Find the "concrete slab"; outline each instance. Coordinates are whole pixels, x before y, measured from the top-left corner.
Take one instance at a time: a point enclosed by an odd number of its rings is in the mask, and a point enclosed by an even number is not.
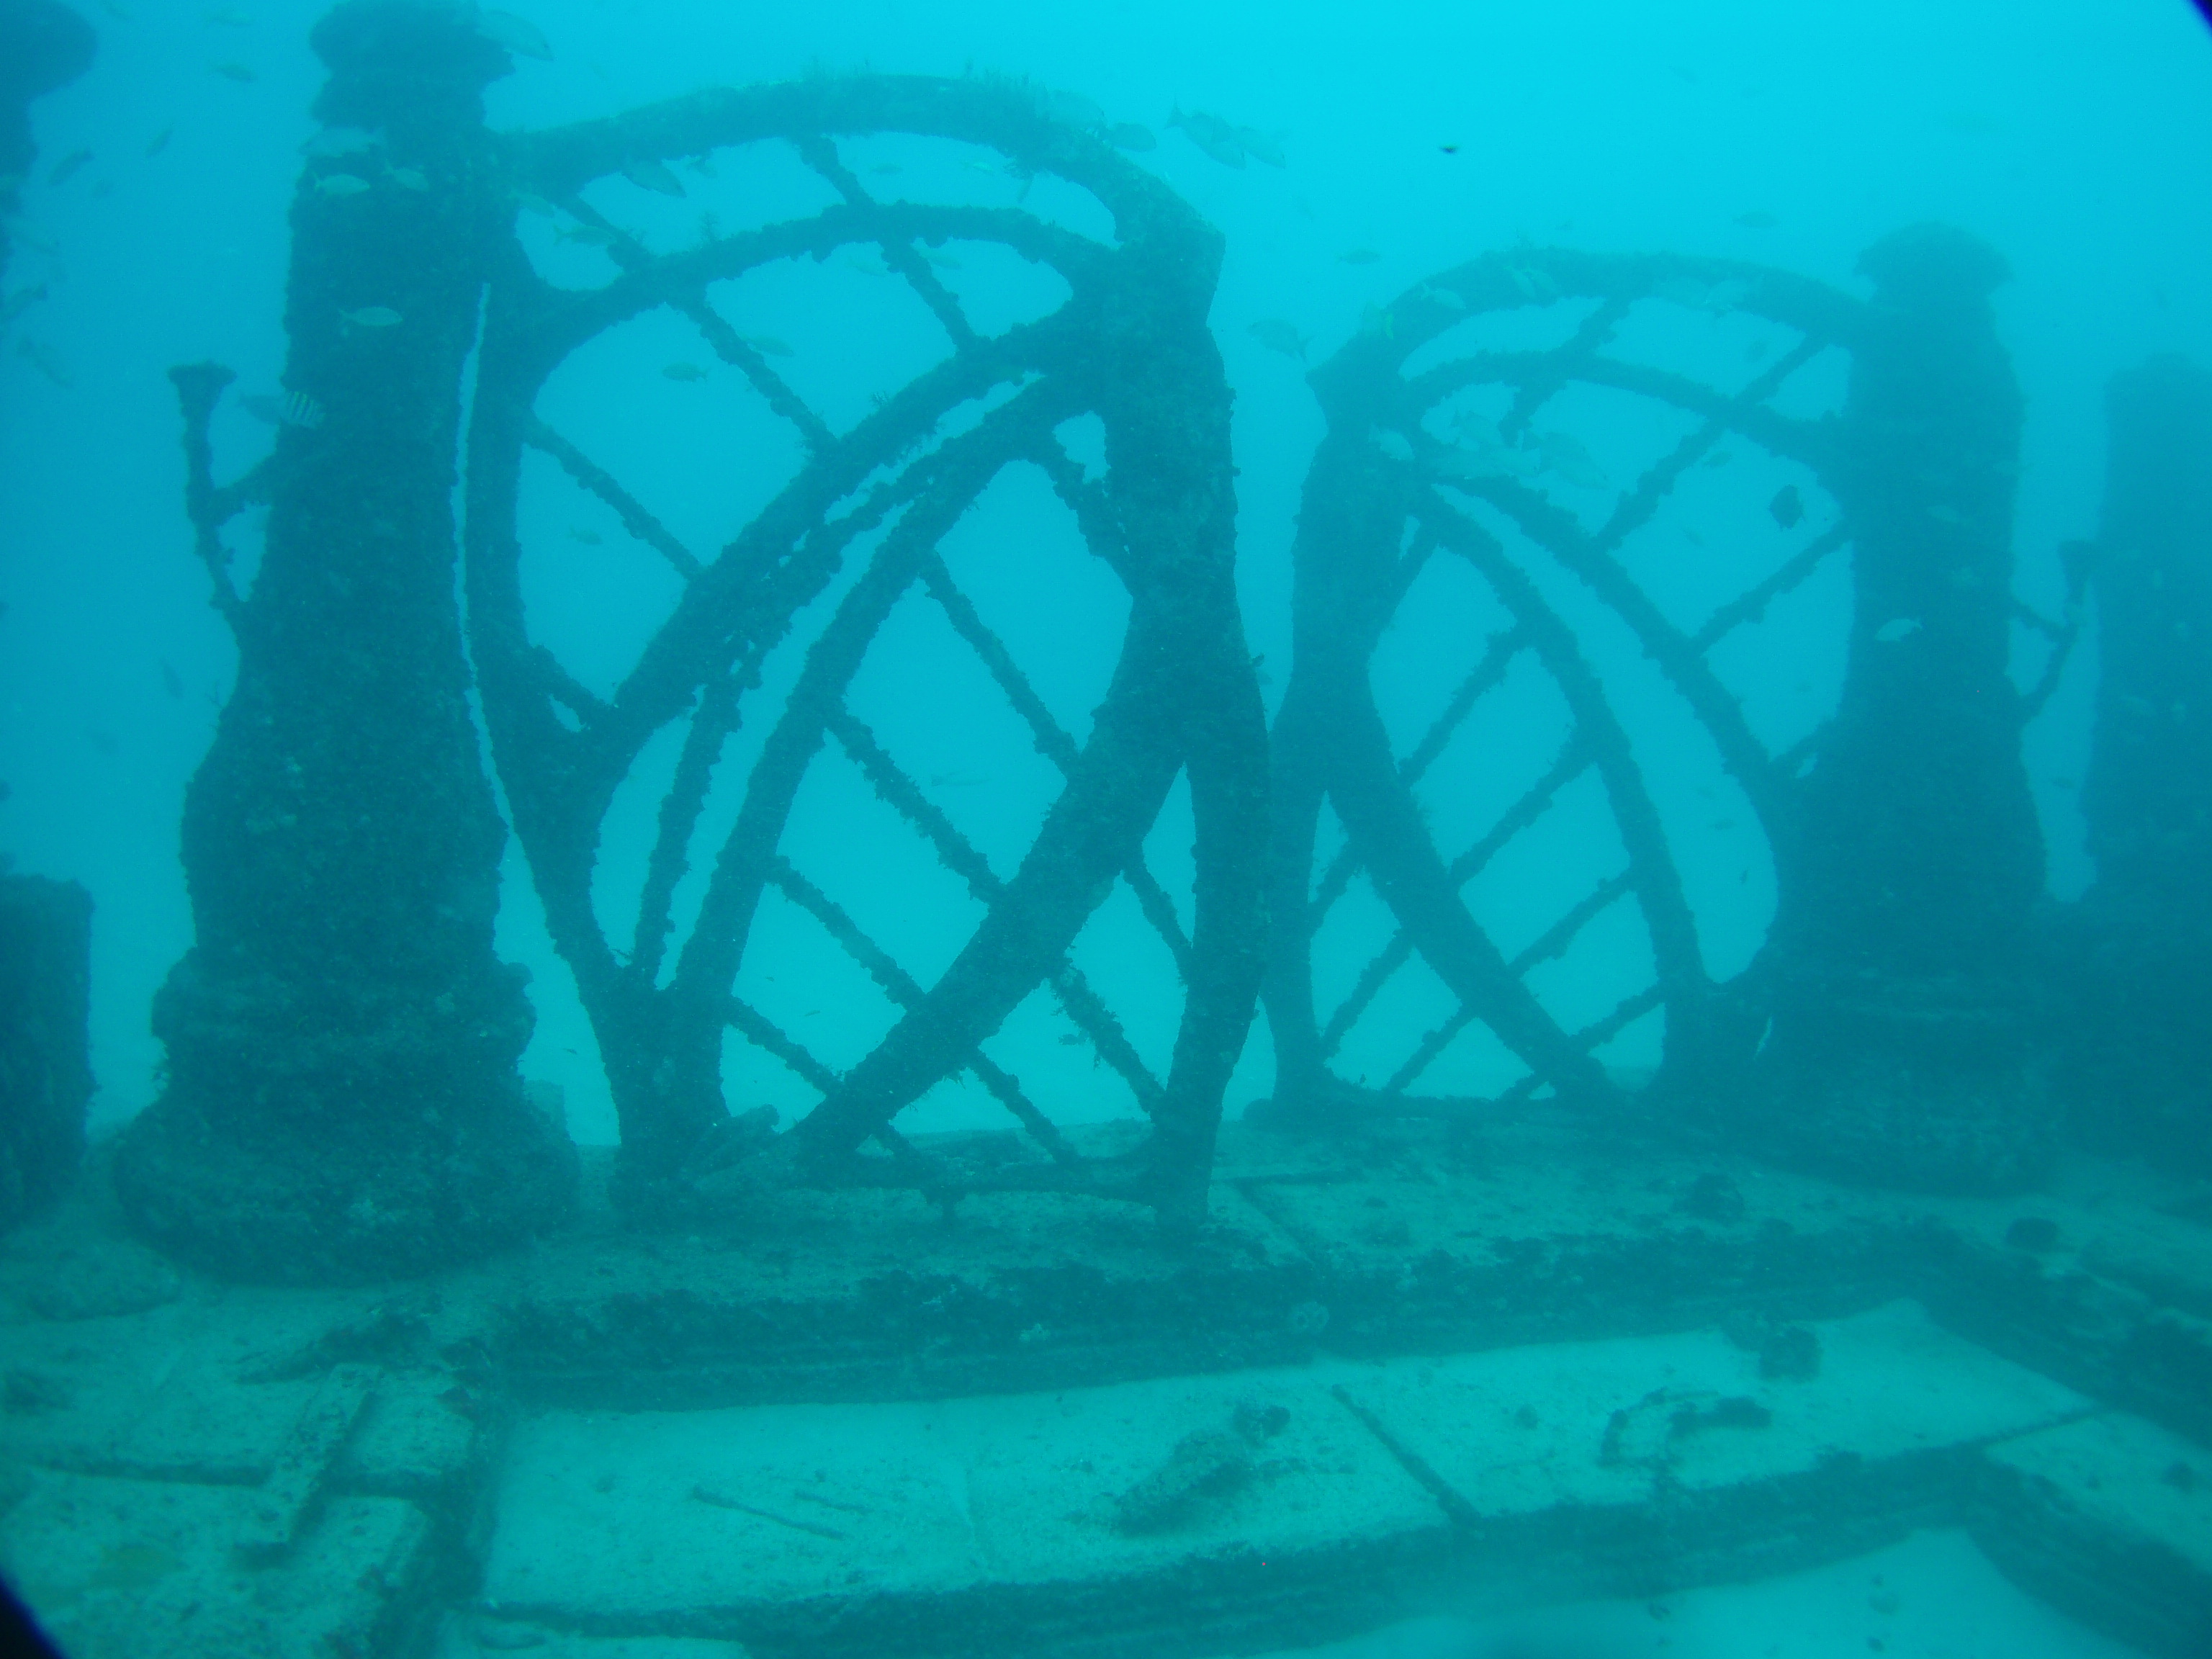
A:
[[[48,1473],[35,1474],[30,1492],[0,1522],[0,1565],[72,1659],[137,1659],[156,1652],[169,1659],[321,1659],[375,1653],[409,1614],[428,1565],[428,1525],[419,1510],[402,1500],[368,1498],[335,1498],[283,1560],[263,1567],[246,1564],[233,1547],[249,1525],[257,1493],[250,1489]]]

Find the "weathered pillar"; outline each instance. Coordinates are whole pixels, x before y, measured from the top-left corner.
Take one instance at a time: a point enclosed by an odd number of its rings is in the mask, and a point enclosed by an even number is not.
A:
[[[2029,1177],[2046,1152],[2053,1128],[2027,945],[2044,878],[2044,851],[2020,752],[2021,701],[2008,678],[2013,509],[2022,401],[1989,299],[2007,273],[2000,257],[1979,241],[1945,227],[1921,226],[1885,238],[1861,262],[1876,288],[1842,416],[1838,489],[1853,532],[1855,609],[1841,704],[1806,784],[1797,860],[1773,930],[1774,1019],[1763,1056],[1759,1127],[1787,1155],[1846,1177],[1938,1189],[1996,1189]]]
[[[92,901],[82,885],[8,873],[0,877],[0,1231],[36,1213],[64,1192],[76,1173],[84,1146],[86,1110],[92,1091],[88,1024]]]
[[[29,105],[37,98],[81,76],[90,65],[96,48],[94,33],[76,14],[52,0],[0,0],[0,277],[4,277],[11,248],[8,223],[16,210],[19,186],[37,157],[28,118]]]
[[[116,1162],[118,1191],[137,1225],[176,1255],[240,1278],[331,1282],[416,1272],[465,1258],[519,1237],[561,1213],[574,1185],[574,1148],[525,1101],[515,1066],[532,1024],[521,969],[498,962],[491,943],[503,829],[480,763],[458,617],[453,498],[462,368],[473,339],[493,213],[480,90],[511,66],[459,9],[404,0],[353,0],[327,15],[311,39],[331,74],[313,112],[326,126],[294,198],[284,384],[301,419],[281,429],[263,563],[238,617],[238,684],[185,802],[182,850],[198,935],[156,998],[154,1026],[169,1050],[167,1091],[127,1132]]]
[[[2212,373],[2169,356],[2115,377],[2108,393],[2109,453],[2100,536],[2089,553],[2100,661],[2092,756],[2083,785],[2082,808],[2098,878],[2063,924],[2057,962],[2069,1009],[2067,1094],[2086,1139],[2209,1172],[2212,1166]]]

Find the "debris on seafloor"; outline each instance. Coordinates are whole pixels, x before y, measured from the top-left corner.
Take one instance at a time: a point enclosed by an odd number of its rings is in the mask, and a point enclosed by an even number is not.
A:
[[[1178,1441],[1164,1463],[1114,1499],[1114,1525],[1118,1531],[1135,1536],[1166,1532],[1191,1522],[1212,1504],[1235,1495],[1250,1485],[1261,1468],[1252,1454],[1288,1425],[1288,1408],[1244,1402],[1235,1407],[1229,1427],[1194,1431]]]
[[[1747,1310],[1731,1316],[1721,1324],[1722,1335],[1736,1347],[1756,1355],[1762,1380],[1810,1381],[1820,1374],[1822,1352],[1817,1334],[1807,1326],[1790,1324],[1761,1311]]]
[[[1662,1388],[1651,1391],[1632,1406],[1612,1412],[1601,1441],[1596,1461],[1603,1467],[1645,1466],[1658,1469],[1671,1462],[1680,1443],[1695,1434],[1716,1428],[1764,1429],[1772,1425],[1772,1412],[1747,1396],[1723,1396]]]

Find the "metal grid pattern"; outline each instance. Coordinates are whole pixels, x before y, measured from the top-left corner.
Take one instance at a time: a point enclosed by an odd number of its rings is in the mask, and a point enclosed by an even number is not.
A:
[[[950,1196],[988,1187],[1056,1188],[1133,1198],[1181,1214],[1201,1203],[1219,1100],[1258,990],[1265,749],[1256,689],[1233,609],[1226,388],[1204,321],[1218,247],[1180,202],[1095,137],[1055,123],[1026,88],[982,82],[860,78],[703,95],[609,122],[511,142],[513,181],[584,225],[620,269],[603,289],[556,292],[514,250],[490,294],[469,447],[467,568],[471,633],[499,769],[558,947],[574,969],[614,1085],[629,1173],[665,1191],[742,1158],[758,1177],[893,1183]],[[690,549],[615,478],[534,412],[538,391],[562,361],[611,325],[662,305],[685,315],[799,436],[805,458],[795,477],[719,553]],[[1014,874],[1002,878],[848,705],[847,688],[892,607],[921,592],[979,661],[1063,787]],[[1086,743],[1065,730],[939,554],[939,542],[1006,467],[1037,466],[1133,605],[1121,659]],[[938,319],[953,350],[840,435],[711,305],[707,289],[775,259],[872,249]],[[527,635],[514,505],[524,449],[541,451],[665,559],[684,583],[677,606],[611,700],[594,696]],[[984,919],[935,986],[925,986],[778,849],[801,778],[833,746],[984,908]],[[580,192],[595,177],[728,146],[782,139],[836,195],[824,210],[658,255],[595,211]],[[889,1035],[842,1072],[732,988],[763,895],[772,891],[815,919],[899,1011]],[[1089,189],[1114,216],[1116,245],[1091,240],[1024,210],[877,199],[840,156],[839,137],[885,131],[955,138]],[[1152,1121],[1144,1146],[1115,1159],[1082,1157],[1040,1101],[979,1046],[1041,984]],[[1116,880],[1126,881],[1184,980],[1184,1016],[1168,1075],[1148,1069],[1109,1005],[1069,958],[1074,936]],[[594,918],[589,881],[600,827],[617,789],[655,732],[688,720],[672,785],[662,798],[633,940],[623,950]],[[1000,244],[1060,274],[1073,296],[1050,315],[992,337],[976,331],[924,252],[951,239]],[[1025,1132],[1035,1154],[983,1170],[922,1154],[892,1124],[896,1113],[943,1079],[970,1072]],[[689,937],[676,949],[672,914],[720,755],[742,720],[770,726]],[[721,1099],[719,1054],[726,1028],[759,1047],[820,1091],[820,1103],[768,1146]],[[1187,932],[1140,846],[1180,773],[1188,778],[1197,823],[1195,927]],[[845,586],[781,707],[761,708],[762,665],[805,606]],[[1104,422],[1109,467],[1089,479],[1053,434],[1081,414]]]

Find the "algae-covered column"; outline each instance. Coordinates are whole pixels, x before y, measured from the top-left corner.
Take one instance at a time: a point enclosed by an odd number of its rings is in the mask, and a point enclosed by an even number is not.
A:
[[[2091,757],[2081,801],[2097,880],[2063,927],[2060,962],[2071,1023],[2067,1093],[2089,1139],[2203,1172],[2212,1171],[2212,372],[2169,356],[2115,377],[2108,392],[2109,450],[2102,521],[2091,565],[2100,663]]]
[[[2008,677],[2013,504],[2023,403],[1990,304],[2007,271],[1995,252],[1957,230],[1927,225],[1896,233],[1867,252],[1861,269],[1875,284],[1839,430],[1838,490],[1852,531],[1855,605],[1844,693],[1806,786],[1796,868],[1774,926],[1775,1015],[1765,1057],[1765,1128],[1790,1153],[1834,1172],[1894,1184],[1954,1189],[1999,1188],[2029,1176],[2047,1147],[2052,1118],[2041,1075],[2028,945],[2043,877],[2043,848],[2020,752],[2021,700]]]
[[[355,0],[328,15],[312,36],[331,77],[313,111],[324,125],[294,198],[284,383],[293,416],[277,441],[263,562],[237,620],[237,686],[185,802],[182,850],[198,933],[155,1000],[155,1028],[168,1049],[168,1086],[118,1149],[116,1184],[135,1223],[179,1256],[253,1279],[338,1281],[420,1271],[514,1240],[560,1212],[573,1187],[574,1149],[526,1103],[515,1066],[532,1024],[521,970],[496,960],[492,939],[503,829],[479,761],[457,608],[453,487],[461,378],[477,325],[485,255],[496,228],[480,92],[511,65],[459,9],[400,0]]]

